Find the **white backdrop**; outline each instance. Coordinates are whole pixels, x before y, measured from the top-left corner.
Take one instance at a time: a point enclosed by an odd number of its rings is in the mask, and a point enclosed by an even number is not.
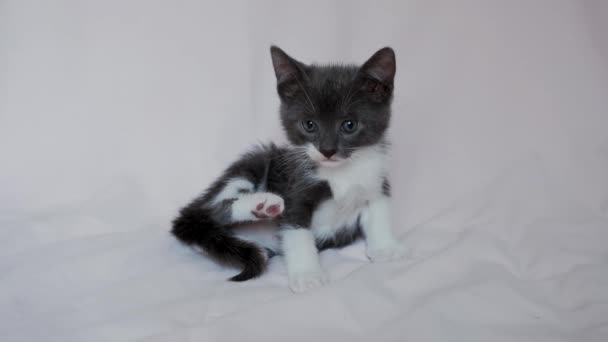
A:
[[[295,1],[40,1],[0,0],[0,288],[0,336],[9,341],[50,340],[54,341],[201,340],[208,341],[258,337],[265,340],[387,340],[604,341],[608,339],[608,7],[603,0],[473,1]],[[278,104],[268,49],[273,42],[303,62],[362,62],[377,49],[390,44],[397,52],[398,68],[392,129],[394,206],[398,233],[418,255],[410,262],[374,266],[366,263],[361,244],[321,255],[332,278],[331,286],[298,297],[289,293],[281,260],[274,259],[269,273],[259,280],[238,285],[223,281],[235,271],[221,268],[177,244],[167,233],[176,210],[196,195],[237,155],[256,141],[282,140],[277,111]]]

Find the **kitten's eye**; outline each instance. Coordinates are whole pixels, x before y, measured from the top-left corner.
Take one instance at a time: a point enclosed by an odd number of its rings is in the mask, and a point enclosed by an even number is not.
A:
[[[311,133],[315,132],[317,130],[317,126],[316,123],[310,120],[303,120],[302,123],[302,125],[304,129],[306,132]]]
[[[357,122],[353,120],[347,120],[343,122],[341,127],[344,132],[347,133],[352,133],[356,131],[357,127]]]

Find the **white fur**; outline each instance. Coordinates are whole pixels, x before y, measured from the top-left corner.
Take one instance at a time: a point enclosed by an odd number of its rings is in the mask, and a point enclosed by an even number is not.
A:
[[[357,219],[361,210],[366,206],[367,202],[366,198],[361,187],[353,186],[352,190],[340,198],[328,200],[320,204],[314,213],[311,223],[315,237],[319,240],[331,239],[339,229],[346,227],[355,227]]]
[[[355,227],[356,220],[370,201],[382,197],[382,183],[386,175],[385,164],[386,157],[383,151],[376,147],[367,147],[354,152],[351,158],[338,162],[342,164],[330,167],[319,166],[317,177],[327,181],[332,191],[333,198],[322,203],[313,214],[311,226],[315,237],[320,240],[328,239],[334,236],[338,230],[347,227]]]
[[[237,198],[241,196],[243,191],[250,192],[254,191],[254,184],[248,180],[244,178],[237,177],[232,179],[228,181],[224,187],[215,197],[212,202],[212,205],[217,205],[223,201],[227,199]]]
[[[380,148],[373,146],[360,149],[354,152],[349,159],[340,161],[340,165],[333,167],[323,167],[323,164],[318,170],[318,178],[328,181],[334,198],[343,198],[353,186],[358,186],[368,198],[372,198],[380,196],[382,192],[382,184],[383,180],[386,175],[386,155]]]
[[[379,147],[372,146],[355,151],[349,159],[340,161],[338,166],[325,167],[322,163],[318,170],[318,178],[325,180],[329,183],[333,195],[332,199],[324,202],[319,206],[313,215],[312,224],[312,230],[317,240],[324,240],[333,237],[337,231],[346,227],[355,227],[356,220],[360,216],[360,223],[366,239],[368,257],[373,261],[388,261],[403,258],[406,254],[406,250],[395,237],[392,229],[390,207],[390,199],[382,193],[382,184],[387,173],[385,168],[386,162],[386,153]]]
[[[282,246],[288,274],[290,288],[295,292],[302,292],[322,285],[328,282],[328,278],[326,274],[322,269],[320,265],[318,251],[316,247],[315,238],[310,230],[302,228],[294,228],[287,228],[281,231],[282,242]]]

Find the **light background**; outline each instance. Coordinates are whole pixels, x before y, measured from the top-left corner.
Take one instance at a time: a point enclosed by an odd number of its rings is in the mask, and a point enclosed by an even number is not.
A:
[[[215,1],[34,1],[0,0],[0,288],[0,336],[9,341],[78,341],[177,340],[230,341],[244,336],[261,340],[378,340],[605,341],[608,335],[608,2],[599,0],[477,1]],[[333,279],[330,286],[302,296],[290,296],[281,259],[274,259],[267,276],[241,285],[223,281],[235,271],[221,268],[177,244],[167,233],[171,218],[241,152],[258,141],[282,141],[277,112],[278,103],[268,49],[273,42],[302,62],[362,62],[378,49],[389,44],[396,50],[398,66],[391,136],[393,143],[392,172],[396,229],[419,257],[409,263],[373,266],[365,262],[362,244],[322,254],[323,263]]]

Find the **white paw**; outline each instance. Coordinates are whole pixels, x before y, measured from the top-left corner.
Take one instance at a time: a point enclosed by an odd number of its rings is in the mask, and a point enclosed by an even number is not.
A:
[[[395,242],[388,246],[384,246],[379,248],[369,247],[367,248],[366,253],[369,259],[373,262],[386,262],[398,260],[403,259],[410,256],[409,250],[405,246],[399,242]]]
[[[289,286],[292,291],[296,293],[300,293],[314,288],[320,287],[328,283],[329,283],[329,277],[325,272],[321,271],[314,272],[296,273],[289,276]]]
[[[270,219],[274,218],[278,216],[283,212],[284,208],[284,202],[283,198],[279,196],[272,193],[262,192],[264,193],[255,193],[248,196],[248,200],[252,202],[251,212],[256,218],[261,219]]]

